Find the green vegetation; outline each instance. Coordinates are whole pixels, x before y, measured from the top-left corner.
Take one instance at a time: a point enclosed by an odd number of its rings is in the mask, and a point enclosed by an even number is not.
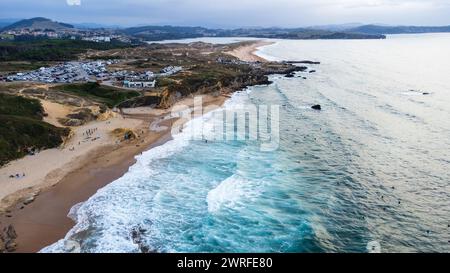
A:
[[[227,87],[241,81],[245,81],[249,78],[256,76],[252,72],[249,66],[241,65],[242,66],[232,65],[226,66],[215,64],[200,64],[191,68],[188,75],[181,74],[164,79],[158,80],[158,87],[167,88],[172,92],[178,92],[185,96],[206,89],[210,92],[217,91],[223,87]]]
[[[30,39],[32,40],[16,41],[0,41],[0,61],[67,61],[77,59],[79,54],[84,53],[89,49],[98,50],[105,50],[130,47],[130,45],[121,42],[115,41],[108,43],[99,43],[79,40],[57,39]]]
[[[24,98],[24,97],[0,94],[0,115],[8,115],[25,117],[34,119],[41,120],[44,112],[42,106],[38,100]]]
[[[90,56],[86,59],[93,60],[119,60],[124,58],[122,56],[106,55],[104,56]]]
[[[58,128],[42,121],[44,113],[42,106],[38,100],[9,95],[0,94],[0,167],[10,161],[20,158],[26,155],[29,149],[35,148],[40,149],[55,148],[62,144],[63,138],[68,135],[69,130],[64,128]]]
[[[14,39],[14,35],[8,34],[0,34],[0,39],[14,40],[12,39]]]
[[[305,28],[250,28],[228,29],[210,29],[198,27],[155,26],[144,26],[140,27],[135,27],[122,30],[125,34],[151,41],[178,39],[204,37],[247,37],[283,39],[383,39],[387,37],[377,34],[369,35],[362,33],[354,33],[350,30],[348,31],[340,32],[325,30],[320,30]]]
[[[52,89],[57,91],[70,93],[81,97],[85,97],[92,100],[105,104],[110,107],[113,107],[129,99],[140,96],[140,93],[136,91],[131,91],[123,89],[107,86],[101,85],[97,83],[86,83],[82,84],[71,84],[63,85],[52,87]]]
[[[47,67],[52,65],[55,63],[49,62],[30,62],[22,61],[20,62],[0,62],[0,72],[10,72],[8,73],[14,72],[18,72],[29,71],[38,69],[42,67]]]

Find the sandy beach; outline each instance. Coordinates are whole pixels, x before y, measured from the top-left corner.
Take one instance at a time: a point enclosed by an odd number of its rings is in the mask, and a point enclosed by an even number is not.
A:
[[[135,156],[151,148],[162,144],[171,139],[171,128],[176,119],[170,118],[171,109],[164,110],[141,107],[142,108],[124,109],[124,116],[118,115],[105,121],[96,121],[80,127],[76,128],[74,135],[62,148],[43,151],[36,155],[23,158],[15,161],[0,169],[1,181],[0,179],[2,212],[0,216],[0,231],[11,225],[14,229],[17,235],[14,252],[25,253],[37,252],[46,246],[56,242],[60,239],[73,227],[74,223],[67,215],[71,207],[88,199],[99,189],[122,176],[135,161]],[[121,142],[110,133],[116,128],[128,128],[138,133],[138,137],[134,140]],[[203,107],[222,106],[228,96],[221,95],[216,97],[208,95],[203,95]],[[176,104],[193,108],[194,102],[193,98],[187,98]],[[96,131],[88,141],[83,134],[87,129]],[[25,173],[25,177],[17,178],[9,178],[10,174]],[[48,107],[47,103],[42,104]]]
[[[254,53],[261,47],[273,44],[275,42],[265,41],[261,41],[263,40],[259,41],[256,41],[253,43],[248,44],[243,46],[241,46],[231,51],[227,52],[227,54],[231,55],[243,61],[254,62],[258,61],[261,62],[266,62],[268,61]]]
[[[67,217],[69,210],[75,205],[88,199],[103,187],[121,177],[135,162],[135,156],[151,148],[162,144],[171,139],[171,125],[177,120],[169,117],[171,109],[164,110],[141,107],[142,108],[124,109],[122,115],[117,113],[103,121],[95,121],[73,129],[73,135],[68,142],[59,148],[42,151],[34,156],[29,156],[12,162],[0,169],[0,233],[9,227],[13,227],[17,237],[14,241],[12,252],[27,253],[37,252],[43,248],[58,241],[73,227],[74,223],[71,219]],[[271,44],[262,40],[252,44],[241,47],[229,53],[245,61],[266,61],[254,54],[258,47]],[[57,125],[57,117],[66,115],[71,110],[56,103],[41,101],[48,115],[45,120],[50,123]],[[110,133],[116,128],[126,128],[138,133],[137,139],[129,141],[121,141]],[[203,95],[203,106],[222,106],[230,94],[223,94],[219,96]],[[194,104],[193,98],[186,98],[177,103],[192,108]],[[95,131],[89,138],[85,135],[88,130]],[[10,178],[10,176],[20,174],[20,178]]]

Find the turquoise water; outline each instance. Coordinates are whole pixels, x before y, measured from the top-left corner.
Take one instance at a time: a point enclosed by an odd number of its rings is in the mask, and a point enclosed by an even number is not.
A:
[[[190,133],[197,125],[192,121],[173,141],[144,153],[126,175],[101,190],[88,201],[73,208],[71,215],[78,223],[65,239],[43,250],[50,252],[67,252],[69,242],[79,244],[82,252],[140,252],[132,237],[133,229],[142,232],[140,243],[157,252],[366,252],[369,242],[378,242],[383,252],[450,252],[450,138],[450,81],[448,77],[450,70],[450,35],[429,35],[391,36],[387,40],[337,41],[278,41],[273,45],[261,49],[260,54],[273,60],[292,60],[307,59],[323,62],[310,67],[317,73],[303,73],[304,77],[288,78],[273,76],[273,85],[253,87],[237,94],[225,105],[229,107],[237,104],[280,105],[280,148],[271,152],[262,152],[258,141],[213,141],[211,126],[217,118],[213,112],[205,116],[204,136],[208,141],[189,139]],[[310,106],[319,103],[324,111],[313,111]],[[431,93],[425,95],[412,89]]]

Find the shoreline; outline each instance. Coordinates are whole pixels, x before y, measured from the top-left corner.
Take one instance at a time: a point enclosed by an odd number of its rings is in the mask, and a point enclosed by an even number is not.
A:
[[[93,148],[80,156],[71,159],[65,166],[71,167],[63,173],[55,173],[50,182],[46,181],[51,172],[46,173],[43,183],[19,190],[7,196],[1,196],[0,217],[0,234],[11,225],[17,235],[13,241],[14,250],[8,252],[25,253],[35,253],[63,238],[74,225],[74,221],[68,217],[69,210],[78,203],[86,201],[102,188],[123,176],[136,161],[134,157],[143,152],[165,143],[171,139],[171,126],[175,119],[163,119],[169,114],[171,110],[159,110],[153,109],[149,112],[142,109],[130,108],[131,113],[126,113],[123,118],[127,120],[141,121],[133,129],[144,130],[141,138],[132,142],[118,145],[110,143]],[[265,41],[257,41],[257,42],[237,48],[241,60],[246,61],[250,58],[265,62],[267,61],[255,54],[259,47],[273,43]],[[222,107],[231,94],[223,94],[215,97],[211,95],[203,95],[203,106],[217,106]],[[165,130],[152,131],[145,126],[146,122],[155,123],[167,127]],[[192,109],[193,101],[190,97],[177,102],[188,106]],[[2,172],[7,167],[24,159],[20,159],[0,169]],[[26,201],[31,195],[32,199],[30,203]],[[87,125],[93,127],[92,123]]]
[[[256,54],[260,47],[271,45],[276,43],[272,41],[263,40],[259,40],[250,44],[241,46],[231,51],[225,53],[240,59],[241,61],[254,62],[267,62],[269,61],[260,56]]]

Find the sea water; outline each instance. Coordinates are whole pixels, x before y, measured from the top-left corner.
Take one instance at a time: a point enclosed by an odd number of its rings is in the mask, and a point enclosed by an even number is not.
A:
[[[192,121],[172,140],[137,157],[137,163],[121,178],[102,189],[87,201],[74,207],[69,215],[78,222],[64,239],[46,248],[42,252],[140,252],[139,244],[157,252],[366,252],[375,249],[385,252],[450,252],[450,42],[449,34],[389,36],[386,40],[328,40],[306,41],[276,40],[274,44],[261,49],[258,54],[272,60],[307,60],[320,61],[321,65],[309,65],[309,70],[289,79],[275,74],[272,85],[252,87],[237,93],[226,103],[225,107],[241,104],[279,106],[279,147],[274,151],[262,151],[259,141],[211,140],[211,125],[216,121],[213,112],[204,116],[203,140],[190,138],[198,123]],[[313,104],[322,104],[322,112],[310,109]],[[139,233],[139,243],[135,239],[136,229]]]

